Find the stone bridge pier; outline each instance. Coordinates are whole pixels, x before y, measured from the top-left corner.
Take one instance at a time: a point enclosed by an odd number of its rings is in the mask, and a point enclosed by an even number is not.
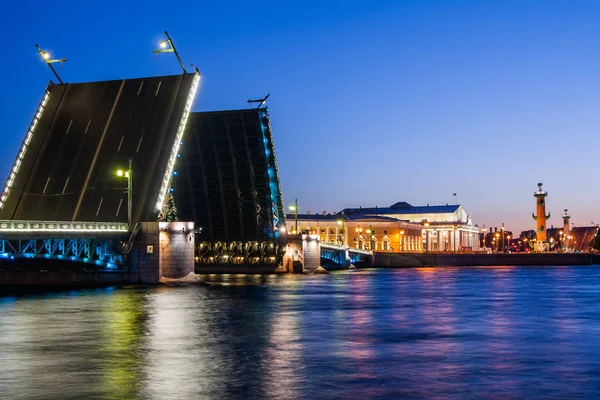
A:
[[[136,283],[151,284],[158,283],[161,277],[170,278],[182,278],[194,271],[194,222],[142,222],[130,253],[130,261],[131,281]]]

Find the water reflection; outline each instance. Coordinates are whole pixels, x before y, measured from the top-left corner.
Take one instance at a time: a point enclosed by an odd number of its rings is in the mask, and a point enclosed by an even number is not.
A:
[[[187,398],[233,399],[262,398],[268,399],[403,398],[594,398],[600,383],[600,269],[596,267],[540,268],[505,267],[501,268],[428,268],[393,270],[365,270],[316,276],[267,276],[245,275],[214,276],[209,285],[174,288],[158,287],[81,291],[23,297],[0,298],[0,398],[110,398],[143,399]]]

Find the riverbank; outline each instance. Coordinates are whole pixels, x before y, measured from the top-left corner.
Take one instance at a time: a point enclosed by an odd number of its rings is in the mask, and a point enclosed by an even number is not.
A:
[[[500,266],[504,265],[525,266],[540,266],[587,265],[600,264],[600,255],[587,253],[527,253],[505,254],[455,254],[451,253],[447,254],[443,253],[428,254],[418,253],[381,253],[377,252],[374,256],[373,267],[389,268],[400,267],[441,266]]]

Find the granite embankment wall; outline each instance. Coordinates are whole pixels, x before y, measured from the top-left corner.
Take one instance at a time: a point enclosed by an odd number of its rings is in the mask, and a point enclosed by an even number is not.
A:
[[[600,264],[600,255],[584,253],[556,253],[514,254],[433,254],[411,253],[375,253],[373,267],[391,267],[446,266],[535,266],[584,265]]]

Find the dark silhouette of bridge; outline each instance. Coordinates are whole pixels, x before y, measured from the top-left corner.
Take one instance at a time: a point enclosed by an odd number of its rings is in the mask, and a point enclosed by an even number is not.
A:
[[[193,221],[196,227],[197,263],[207,265],[277,265],[281,260],[284,243],[279,229],[285,225],[285,215],[268,112],[266,108],[216,112],[192,113],[191,109],[200,77],[198,72],[190,74],[82,83],[48,84],[0,196],[0,258],[11,259],[67,260],[92,265],[99,269],[126,269],[128,256],[133,246],[140,222],[177,220]],[[127,190],[127,179],[116,175],[116,170],[127,168],[131,159],[131,190]],[[133,205],[130,221],[127,214],[129,202]]]

